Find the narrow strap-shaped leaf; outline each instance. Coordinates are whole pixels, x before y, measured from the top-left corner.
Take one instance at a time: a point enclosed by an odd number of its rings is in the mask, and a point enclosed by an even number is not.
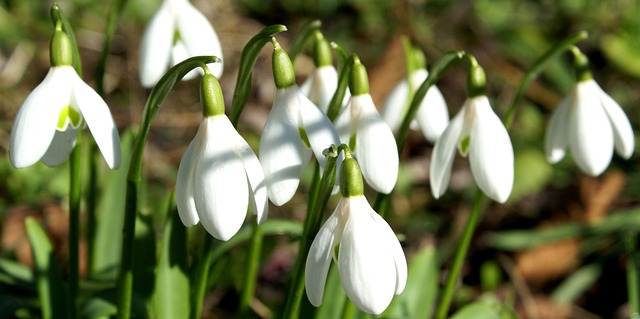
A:
[[[53,248],[45,232],[38,222],[31,218],[26,218],[25,223],[28,238],[31,246],[34,265],[34,276],[43,318],[66,318],[66,303],[65,298],[66,294],[56,260],[53,254]]]
[[[271,39],[274,35],[287,30],[286,26],[282,25],[273,25],[265,28],[251,39],[244,48],[242,52],[236,85],[233,96],[230,120],[233,125],[236,126],[243,108],[249,96],[251,85],[251,76],[253,67],[262,48],[265,44],[271,41]]]
[[[79,76],[82,77],[82,67],[79,53],[76,38],[72,27],[68,20],[57,3],[58,2],[54,2],[50,10],[50,14],[55,26],[55,24],[59,21],[61,22],[62,29],[67,35],[71,43],[73,59],[72,63],[74,68]]]
[[[301,53],[305,46],[308,42],[314,35],[314,31],[320,28],[321,24],[321,20],[312,20],[303,26],[299,31],[297,35],[294,40],[290,50],[289,51],[289,56],[292,62],[295,66],[295,60],[297,56]]]
[[[347,57],[346,52],[338,45],[332,42],[332,46],[336,52],[338,57],[338,73],[339,75],[337,88],[328,106],[327,113],[327,117],[333,122],[341,111],[343,105],[342,104],[349,82],[349,76],[352,65],[356,56],[352,55]]]

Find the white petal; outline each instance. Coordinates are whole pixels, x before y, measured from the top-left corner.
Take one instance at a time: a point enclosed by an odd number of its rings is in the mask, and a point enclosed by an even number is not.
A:
[[[355,154],[361,168],[363,176],[369,185],[373,187],[376,191],[387,194],[392,191],[396,183],[398,174],[399,160],[396,141],[390,128],[382,119],[377,110],[369,94],[352,97],[352,112],[359,107],[360,115],[357,124]],[[355,119],[353,112],[352,119]]]
[[[311,152],[302,142],[298,128],[299,104],[298,92],[292,88],[285,89],[277,89],[273,106],[270,112],[261,137],[259,155],[265,176],[269,199],[277,206],[281,206],[290,200],[297,190],[301,175],[310,158]]]
[[[90,87],[77,76],[75,76],[73,82],[73,92],[71,104],[78,109],[79,109],[90,131],[108,166],[112,169],[118,168],[121,160],[121,146],[118,131],[107,105],[101,97]]]
[[[396,283],[395,294],[398,295],[403,291],[406,285],[408,270],[406,258],[397,237],[387,222],[367,204],[370,210],[370,213],[377,225],[379,234],[386,243],[387,251],[384,252],[387,253],[393,258],[396,270]],[[366,198],[362,197],[362,200],[366,201]]]
[[[177,18],[177,25],[181,38],[184,43],[189,57],[204,55],[212,55],[217,57],[223,59],[222,47],[219,39],[209,20],[197,9],[192,5],[185,1],[183,5],[179,7]],[[218,79],[223,74],[223,62],[207,64],[211,73]]]
[[[202,224],[207,231],[216,238],[225,241],[235,235],[242,225],[247,212],[249,193],[249,188],[244,167],[236,151],[237,144],[234,139],[228,136],[228,129],[224,127],[224,121],[229,121],[223,116],[215,116],[203,119],[198,135],[201,139],[197,142],[201,143],[194,174],[194,196],[197,210]]]
[[[397,131],[405,115],[405,111],[407,106],[407,100],[409,91],[408,82],[406,79],[396,85],[387,97],[382,108],[381,115],[384,120],[393,132]]]
[[[312,149],[321,167],[324,167],[326,161],[324,156],[323,151],[333,145],[339,146],[340,140],[333,125],[326,115],[299,91],[300,116],[301,124],[304,129]]]
[[[634,149],[634,136],[632,128],[628,118],[618,103],[614,100],[600,88],[600,98],[604,109],[607,114],[612,125],[614,136],[614,143],[616,152],[622,157],[626,159],[629,159],[633,153]]]
[[[318,308],[322,302],[326,279],[332,258],[334,246],[338,244],[334,234],[339,223],[338,216],[338,207],[335,212],[331,215],[320,229],[313,242],[308,253],[305,266],[305,288],[307,296],[311,304]]]
[[[381,236],[376,221],[369,213],[370,207],[351,201],[350,214],[341,239],[338,260],[339,273],[345,291],[350,300],[359,308],[367,313],[378,314],[385,310],[390,303],[396,290],[397,276],[393,255],[381,253],[381,247],[387,247],[387,237]]]
[[[514,170],[514,158],[513,149],[507,130],[492,109],[486,96],[473,98],[473,106],[475,107],[476,117],[471,130],[471,135],[469,143],[469,157],[472,173],[480,189],[489,197],[503,204],[508,198],[511,192],[513,186]]]
[[[266,221],[268,213],[268,199],[267,190],[264,173],[260,161],[248,144],[237,131],[233,130],[233,134],[236,138],[238,153],[243,163],[250,189],[250,196],[249,198],[252,210],[257,217],[257,221],[260,225]],[[228,125],[233,128],[231,124],[227,118]]]
[[[174,66],[187,59],[190,57],[184,44],[182,40],[178,40],[173,46],[171,50],[171,65]],[[182,78],[182,80],[185,81],[191,80],[197,78],[200,74],[204,74],[201,68],[196,68],[186,73]]]
[[[198,141],[199,137],[197,135],[190,143],[181,160],[178,171],[176,181],[176,205],[181,222],[187,227],[195,226],[199,221],[197,210],[195,204],[193,185],[195,177],[194,175],[195,165],[199,152],[198,148],[199,144]]]
[[[439,139],[435,143],[429,170],[430,183],[432,194],[436,199],[442,196],[448,187],[452,167],[455,156],[457,146],[463,127],[466,107],[466,103],[452,120]]]
[[[446,128],[449,123],[449,115],[447,105],[440,91],[436,86],[432,86],[427,92],[416,115],[416,119],[426,139],[431,142],[435,142]]]
[[[571,106],[573,102],[573,96],[569,96],[563,100],[559,106],[555,109],[549,121],[547,131],[545,137],[545,149],[547,160],[552,164],[559,162],[565,156],[565,152],[568,145],[569,137],[569,132],[568,128],[570,119],[569,118]]]
[[[65,162],[75,147],[78,130],[70,126],[64,131],[56,130],[54,137],[47,151],[41,159],[43,163],[50,167],[58,166]]]
[[[61,110],[70,103],[71,90],[70,79],[74,70],[70,67],[52,67],[45,78],[28,96],[18,111],[12,128],[9,154],[11,162],[15,168],[21,168],[33,165],[43,157],[50,145],[56,132],[57,124]]]
[[[355,126],[352,121],[352,105],[351,99],[344,108],[343,108],[334,121],[334,125],[337,133],[341,142],[348,145],[352,134],[355,134]]]
[[[173,16],[169,5],[163,4],[154,16],[146,28],[142,37],[140,51],[140,79],[143,86],[149,88],[154,86],[160,79],[166,71],[170,61],[171,49],[174,37],[174,25]]]
[[[321,109],[323,113],[327,113],[328,106],[336,90],[338,83],[338,77],[336,69],[331,65],[327,65],[318,68],[314,70],[313,75],[309,79],[309,83],[305,82],[309,87],[306,92],[302,91],[311,101]]]
[[[600,174],[607,168],[613,155],[614,143],[613,131],[611,127],[611,123],[606,113],[601,105],[599,89],[593,80],[577,83],[574,104],[571,110],[569,127],[570,133],[570,141],[569,145],[574,159],[582,171],[589,175],[596,176]]]

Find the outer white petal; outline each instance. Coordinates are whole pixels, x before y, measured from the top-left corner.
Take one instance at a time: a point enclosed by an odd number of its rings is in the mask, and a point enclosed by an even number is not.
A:
[[[337,133],[341,142],[342,143],[349,144],[349,141],[352,134],[355,134],[355,126],[352,120],[353,111],[352,110],[352,103],[350,99],[346,106],[343,108],[334,121],[334,125]],[[359,113],[354,115],[357,115],[359,119]]]
[[[199,222],[199,219],[195,203],[193,186],[195,177],[194,174],[195,164],[198,160],[199,149],[200,143],[197,141],[201,138],[197,135],[190,143],[181,160],[178,171],[176,181],[176,205],[180,219],[187,228],[195,225]]]
[[[618,103],[614,100],[600,88],[600,96],[603,107],[608,116],[613,128],[615,149],[618,154],[625,159],[629,159],[633,153],[634,149],[634,136],[632,128],[628,118]]]
[[[327,220],[321,228],[315,238],[311,246],[306,260],[305,269],[305,287],[306,293],[311,304],[317,307],[321,306],[327,276],[330,265],[332,259],[334,246],[339,242],[340,238],[335,237],[336,228],[339,224],[339,216],[340,203],[335,211]]]
[[[60,112],[65,106],[69,105],[71,93],[71,77],[75,71],[70,67],[52,67],[45,78],[30,94],[24,102],[17,114],[12,128],[9,154],[12,165],[17,168],[23,168],[34,164],[41,159],[49,147],[55,135]]]
[[[171,65],[174,66],[183,61],[191,57],[188,52],[182,40],[178,40],[173,46],[171,50]],[[199,67],[190,71],[183,76],[181,80],[186,81],[191,80],[197,78],[199,74],[203,73]]]
[[[370,215],[368,202],[354,201],[350,198],[346,200],[352,200],[350,207],[350,213],[341,239],[338,260],[338,265],[341,281],[348,297],[357,307],[366,312],[373,314],[379,314],[387,308],[391,301],[396,290],[397,279],[396,266],[392,255],[381,253],[381,248],[388,247],[387,237],[380,235],[378,226],[375,219]]]
[[[237,153],[237,145],[235,139],[230,138],[228,128],[223,124],[228,123],[228,119],[222,115],[203,119],[198,136],[201,144],[194,174],[194,195],[196,207],[203,227],[216,238],[225,241],[235,235],[242,225],[246,216],[249,197],[249,188],[243,164]]]
[[[481,96],[473,99],[469,107],[475,107],[476,117],[471,129],[471,134],[469,148],[469,157],[472,173],[480,189],[489,197],[503,204],[508,198],[511,192],[513,186],[514,172],[514,157],[513,148],[508,133],[506,129],[498,117],[493,111],[486,96]]]
[[[201,12],[188,2],[185,1],[184,4],[179,6],[177,17],[177,26],[182,40],[190,57],[202,55],[214,55],[223,60],[222,46],[219,39],[215,31],[209,21]],[[223,62],[207,64],[211,74],[218,78],[223,74]]]
[[[408,94],[409,92],[408,81],[405,79],[398,83],[387,97],[382,108],[381,115],[384,120],[394,133],[399,127],[404,117]]]
[[[50,167],[58,166],[65,162],[75,147],[78,130],[73,128],[69,125],[65,131],[56,130],[54,137],[46,152],[41,159],[43,163]]]
[[[310,158],[311,152],[302,142],[298,128],[299,106],[298,90],[293,87],[286,89],[277,89],[273,106],[264,128],[260,142],[259,157],[265,176],[269,199],[277,206],[281,206],[291,199],[297,189],[301,175]]]
[[[169,5],[165,2],[151,20],[142,37],[140,52],[140,79],[143,86],[149,88],[155,85],[166,71],[170,61],[172,43],[174,38],[174,19]]]
[[[118,131],[107,105],[101,97],[90,87],[85,83],[74,73],[73,88],[73,92],[71,104],[78,109],[79,109],[90,131],[108,166],[112,169],[118,168],[121,160],[121,146]]]
[[[338,77],[336,69],[331,65],[327,65],[314,69],[313,76],[309,78],[309,87],[307,92],[303,91],[306,96],[325,113],[327,112],[328,106],[336,90],[338,83]]]
[[[378,232],[385,242],[386,242],[388,251],[383,252],[388,253],[391,258],[393,258],[396,270],[396,285],[395,294],[398,295],[403,291],[406,285],[408,270],[406,259],[402,248],[394,232],[385,220],[376,212],[371,208],[367,202],[366,204],[369,208],[370,214],[375,221],[379,229]],[[361,197],[361,200],[366,202],[366,198]]]
[[[570,133],[570,141],[569,145],[574,159],[582,171],[590,175],[595,176],[599,175],[606,169],[609,164],[613,154],[614,144],[614,138],[611,123],[606,113],[601,105],[599,89],[594,81],[585,81],[577,84],[575,89],[576,91],[574,103],[571,110],[569,127]]]
[[[333,125],[326,115],[323,112],[298,90],[299,94],[300,116],[300,122],[305,131],[311,147],[314,153],[316,158],[322,167],[324,167],[326,161],[325,156],[321,153],[332,145],[336,146],[340,145],[340,140]]]
[[[429,170],[430,183],[432,194],[436,199],[443,195],[448,187],[452,167],[458,143],[463,127],[466,108],[466,103],[449,124],[441,136],[435,143]]]
[[[565,152],[569,141],[569,125],[572,103],[573,105],[573,94],[563,100],[559,106],[554,111],[549,121],[545,137],[545,151],[547,159],[551,164],[557,163],[565,156]]]
[[[436,86],[432,86],[427,92],[416,115],[416,119],[426,139],[431,142],[435,142],[446,128],[449,123],[449,115],[447,105],[440,91]],[[422,83],[427,78],[428,74],[426,70],[417,70],[412,79],[414,85],[417,90]]]
[[[243,163],[250,189],[250,196],[249,198],[252,210],[257,217],[257,221],[260,225],[266,221],[268,213],[268,198],[265,177],[260,161],[243,137],[233,128],[233,136],[235,136],[239,155]],[[225,115],[226,120],[232,129],[232,125]]]
[[[392,191],[396,183],[398,174],[399,160],[396,141],[391,130],[381,117],[376,108],[369,94],[360,95],[352,97],[352,111],[359,109],[360,115],[357,123],[355,155],[360,165],[364,179],[377,191],[388,194]],[[352,120],[355,116],[352,112]]]

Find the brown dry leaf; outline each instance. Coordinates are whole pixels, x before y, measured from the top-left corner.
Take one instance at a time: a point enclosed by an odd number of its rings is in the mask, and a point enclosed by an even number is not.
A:
[[[555,303],[548,299],[542,296],[537,296],[533,298],[533,301],[537,310],[538,316],[539,319],[565,319],[572,318],[571,313],[571,305],[567,304],[559,304]]]
[[[584,219],[587,223],[593,224],[599,222],[605,217],[613,203],[624,188],[626,181],[626,177],[624,173],[619,170],[614,170],[604,175],[602,179],[589,177],[582,179],[580,185],[580,193],[585,206]]]
[[[575,268],[578,263],[580,241],[576,239],[569,239],[567,240],[555,242],[538,246],[534,248],[517,254],[515,258],[517,268],[520,273],[527,282],[532,283],[541,284],[550,280],[561,277]]]

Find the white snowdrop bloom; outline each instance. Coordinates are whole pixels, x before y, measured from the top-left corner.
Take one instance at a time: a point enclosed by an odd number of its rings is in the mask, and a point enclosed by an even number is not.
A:
[[[399,159],[396,142],[391,130],[379,114],[368,91],[368,82],[365,67],[358,61],[353,66],[351,73],[352,78],[350,86],[352,95],[349,102],[335,120],[335,126],[341,142],[349,145],[355,158],[359,161],[365,181],[378,192],[389,194],[393,189],[397,180],[399,164]]]
[[[437,140],[449,123],[449,115],[447,105],[439,89],[435,85],[430,87],[420,105],[411,128],[416,127],[421,130],[426,140],[433,142]],[[407,100],[409,91],[408,81],[405,79],[398,84],[391,92],[387,98],[383,107],[381,114],[385,121],[393,131],[397,130],[401,124],[404,117],[410,101]],[[411,84],[414,93],[428,77],[428,71],[425,69],[417,69],[411,75]]]
[[[338,82],[338,76],[337,71],[333,65],[320,66],[314,70],[300,87],[301,91],[315,104],[326,114],[330,103],[337,88]],[[347,102],[350,96],[348,89],[343,100],[343,106]]]
[[[185,226],[193,226],[200,221],[205,229],[215,238],[226,241],[236,234],[242,225],[249,206],[257,218],[258,223],[263,223],[267,217],[268,205],[264,175],[259,160],[248,144],[235,129],[224,112],[224,107],[221,90],[217,81],[212,75],[208,74],[203,79],[203,86],[216,82],[213,88],[217,106],[213,112],[208,113],[205,106],[205,116],[202,120],[196,136],[189,145],[180,163],[176,186],[176,202],[180,218]]]
[[[121,157],[120,142],[117,128],[106,103],[96,92],[81,79],[71,65],[70,43],[65,33],[57,29],[52,40],[52,66],[45,78],[28,96],[18,111],[12,128],[9,153],[11,162],[15,168],[29,167],[40,160],[49,166],[57,166],[63,163],[72,151],[76,143],[77,131],[85,121],[108,166],[112,169],[119,167]],[[65,46],[68,48],[61,51],[55,46]]]
[[[309,163],[312,151],[322,167],[324,167],[325,158],[322,152],[331,145],[339,145],[339,139],[332,124],[323,112],[306,97],[294,82],[293,67],[287,53],[277,45],[273,53],[274,67],[274,78],[277,88],[273,105],[262,133],[260,144],[259,157],[264,171],[269,198],[275,205],[280,206],[288,202],[294,195],[305,167]]]
[[[402,293],[406,284],[407,276],[407,263],[401,246],[393,231],[386,221],[372,209],[363,194],[362,179],[354,159],[347,156],[342,165],[342,176],[350,173],[344,170],[354,164],[358,170],[359,187],[351,188],[341,185],[342,197],[335,210],[318,232],[310,248],[305,267],[305,289],[310,302],[317,307],[322,303],[327,275],[332,258],[337,264],[342,285],[348,297],[359,309],[372,314],[380,314],[388,307],[394,295]]]
[[[439,139],[435,143],[430,166],[430,182],[432,193],[436,199],[442,196],[448,187],[453,162],[457,148],[464,157],[468,155],[472,174],[479,188],[489,197],[498,202],[503,203],[507,200],[513,187],[514,169],[514,157],[513,148],[507,130],[492,109],[487,96],[483,94],[470,94],[460,111],[452,120]],[[482,80],[475,86],[481,86],[484,92],[484,71],[478,66],[474,66],[468,73],[482,72]]]
[[[559,105],[553,113],[549,122],[545,138],[545,150],[548,161],[553,164],[561,160],[564,156],[567,149],[571,151],[572,157],[583,172],[592,176],[600,175],[608,166],[611,160],[614,148],[619,155],[625,159],[629,159],[634,152],[634,134],[628,118],[621,107],[594,81],[589,71],[583,70],[583,76],[574,87],[571,94]],[[582,56],[583,62],[588,64],[586,57]]]
[[[207,18],[187,0],[164,0],[160,8],[156,13],[147,27],[142,37],[140,52],[140,79],[143,87],[153,87],[170,67],[190,57],[202,55],[211,55],[223,58],[221,45],[218,36]],[[218,78],[223,74],[223,63],[212,63],[207,65],[212,74]],[[194,70],[186,75],[183,80],[194,79],[198,73]]]

